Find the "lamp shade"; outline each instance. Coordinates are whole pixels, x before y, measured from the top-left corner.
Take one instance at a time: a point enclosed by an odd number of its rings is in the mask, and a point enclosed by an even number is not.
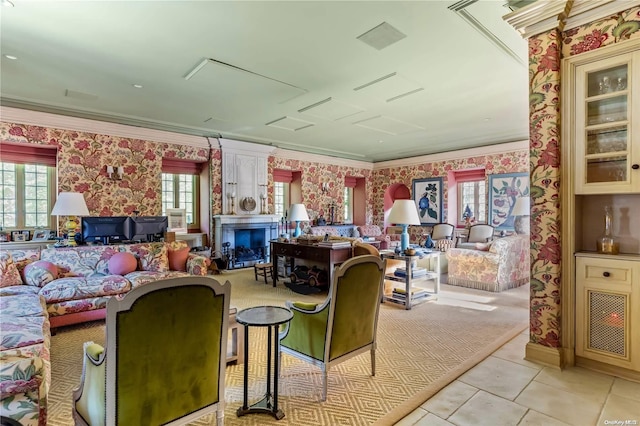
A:
[[[293,222],[294,221],[300,222],[301,221],[308,221],[310,220],[304,204],[292,204],[290,207],[290,211],[289,220]]]
[[[512,216],[530,216],[530,201],[529,197],[517,197],[515,203],[511,213]]]
[[[417,206],[413,200],[395,200],[387,220],[388,222],[396,224],[413,225],[421,225],[417,210]]]
[[[89,212],[83,195],[82,193],[68,192],[62,192],[58,194],[56,202],[51,212],[51,215],[58,216],[89,216]]]

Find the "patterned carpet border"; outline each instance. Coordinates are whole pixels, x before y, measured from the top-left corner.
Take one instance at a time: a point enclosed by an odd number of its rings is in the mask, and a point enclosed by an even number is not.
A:
[[[260,413],[237,418],[235,412],[242,403],[243,365],[229,365],[226,371],[225,408],[225,425],[238,425],[391,425],[404,417],[445,386],[525,329],[528,323],[529,290],[526,286],[500,293],[491,293],[444,285],[438,301],[423,303],[408,311],[397,305],[388,302],[381,306],[378,328],[378,348],[376,352],[376,376],[370,376],[370,360],[368,354],[359,356],[336,366],[329,371],[328,397],[326,402],[320,402],[322,389],[320,369],[288,356],[283,357],[279,396],[279,404],[285,413],[285,418],[279,421]],[[52,338],[52,384],[49,395],[49,426],[67,426],[73,424],[71,417],[71,391],[79,384],[82,362],[82,343],[90,339],[104,345],[104,322],[97,322],[61,328]],[[240,309],[258,305],[284,305],[285,300],[322,301],[326,295],[303,295],[292,292],[280,282],[277,288],[254,281],[252,270],[227,271],[214,277],[221,282],[230,281],[232,288],[232,304]],[[264,394],[265,360],[252,354],[266,354],[266,331],[255,328],[250,330],[249,399],[254,402]],[[207,417],[197,420],[193,425],[215,425],[215,418]]]

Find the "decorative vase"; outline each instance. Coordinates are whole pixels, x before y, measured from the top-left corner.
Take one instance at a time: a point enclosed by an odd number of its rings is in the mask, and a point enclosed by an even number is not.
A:
[[[432,239],[430,234],[427,234],[427,238],[424,245],[425,247],[430,249],[434,247],[435,245],[433,240]]]
[[[605,206],[605,228],[604,233],[597,241],[597,249],[598,253],[605,254],[619,254],[619,243],[613,235],[613,217],[612,208],[609,206]]]

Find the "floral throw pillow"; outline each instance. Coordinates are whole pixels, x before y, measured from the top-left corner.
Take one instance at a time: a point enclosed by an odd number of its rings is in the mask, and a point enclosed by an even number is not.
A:
[[[3,250],[0,254],[0,287],[6,287],[16,285],[22,285],[23,281],[10,253]]]
[[[25,284],[34,286],[41,287],[58,278],[58,269],[56,265],[47,261],[40,260],[40,261],[33,262],[27,265],[24,270]]]

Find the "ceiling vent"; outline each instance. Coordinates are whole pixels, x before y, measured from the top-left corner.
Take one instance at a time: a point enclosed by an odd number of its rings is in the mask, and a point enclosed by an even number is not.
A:
[[[370,46],[378,50],[381,50],[401,40],[407,36],[386,22],[384,22],[356,38]]]
[[[66,89],[65,92],[65,96],[71,98],[82,100],[88,100],[92,101],[98,99],[98,96],[93,94],[85,93],[68,89]]]
[[[298,110],[299,113],[307,114],[316,117],[334,121],[357,114],[364,111],[363,109],[358,107],[341,102],[330,97],[321,101]]]
[[[290,117],[285,116],[265,124],[267,126],[292,131],[296,131],[313,126],[314,126],[314,123],[301,120]]]

